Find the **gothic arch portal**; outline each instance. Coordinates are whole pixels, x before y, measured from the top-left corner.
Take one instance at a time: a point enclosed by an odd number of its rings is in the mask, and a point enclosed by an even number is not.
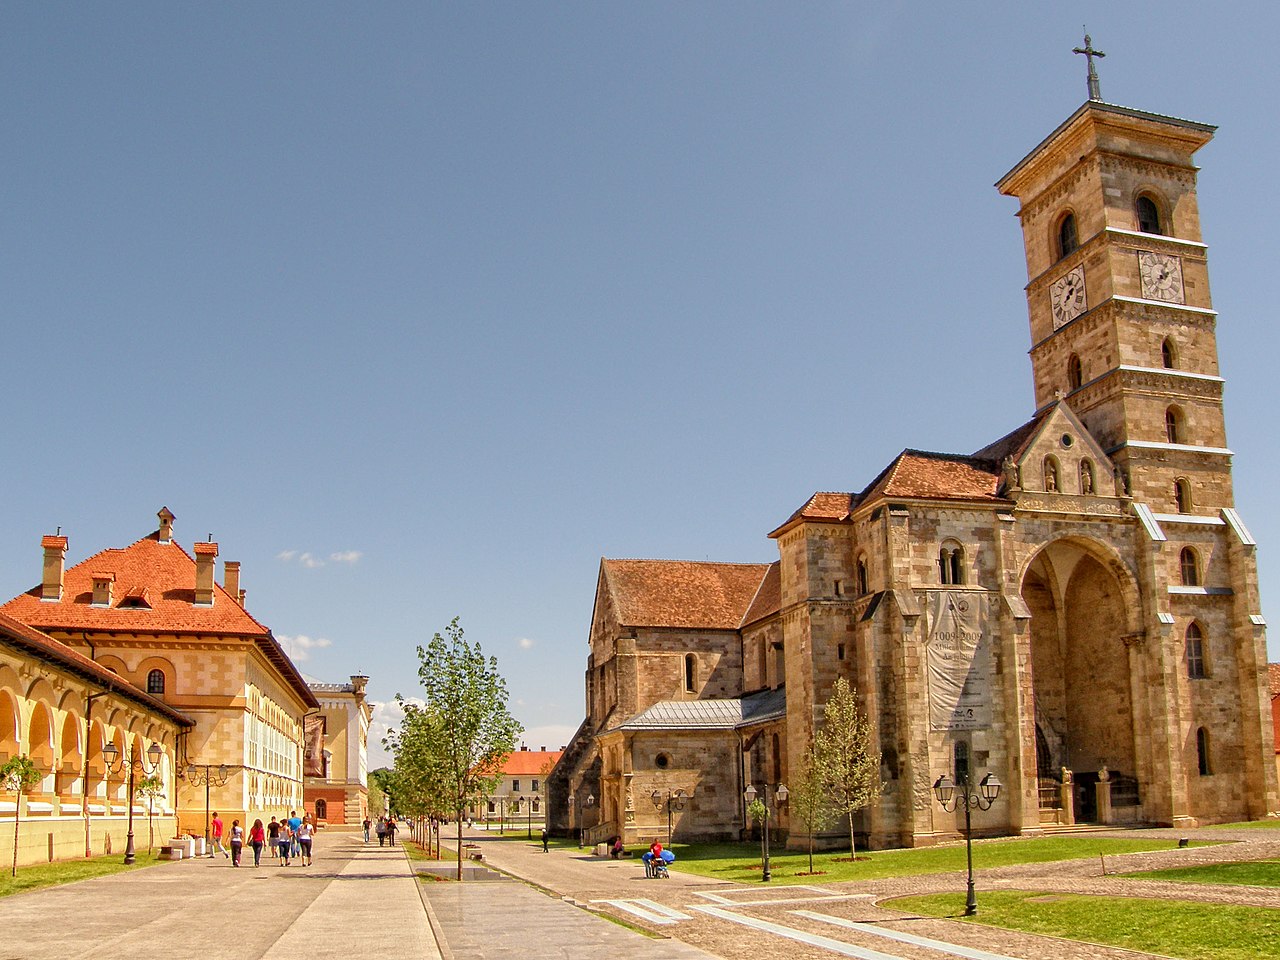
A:
[[[1097,819],[1094,786],[1104,768],[1113,779],[1137,783],[1139,775],[1129,640],[1138,635],[1141,622],[1140,594],[1132,574],[1110,546],[1084,537],[1057,539],[1037,552],[1023,570],[1021,592],[1031,616],[1029,627],[1037,754],[1031,767],[1041,773],[1069,768],[1074,774],[1077,821]]]

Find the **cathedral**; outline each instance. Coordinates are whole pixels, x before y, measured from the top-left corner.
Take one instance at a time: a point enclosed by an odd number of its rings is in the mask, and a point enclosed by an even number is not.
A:
[[[882,796],[859,814],[859,840],[874,847],[925,845],[955,836],[964,816],[941,809],[931,788],[941,775],[975,784],[990,773],[1004,786],[995,804],[974,814],[974,832],[1023,836],[1078,823],[1193,825],[1261,818],[1278,810],[1265,643],[1253,539],[1234,505],[1207,262],[1197,206],[1195,153],[1212,139],[1214,126],[1103,102],[1090,67],[1090,98],[996,182],[1000,194],[1016,199],[1024,239],[1034,394],[1031,419],[970,455],[904,450],[859,492],[816,492],[771,532],[779,558],[765,565],[604,558],[599,569],[586,672],[587,715],[549,781],[553,824],[597,842],[616,834],[627,840],[737,838],[747,827],[744,790],[772,798],[805,752],[838,676],[848,678],[869,718],[881,755]],[[801,832],[780,802],[775,823],[797,843]]]

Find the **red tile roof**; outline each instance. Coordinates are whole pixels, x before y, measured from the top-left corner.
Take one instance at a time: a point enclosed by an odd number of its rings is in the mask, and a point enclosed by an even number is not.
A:
[[[184,727],[194,726],[194,721],[156,698],[146,693],[123,678],[61,642],[10,617],[0,613],[0,643],[18,647],[24,652],[86,678],[103,689],[116,693],[170,719]]]
[[[744,627],[763,619],[779,611],[781,603],[780,560],[771,563],[740,625]]]
[[[1280,663],[1268,663],[1269,692],[1272,697],[1280,696]]]
[[[902,452],[859,498],[860,503],[883,498],[970,500],[999,500],[996,491],[1002,478],[998,463],[987,459],[907,449]]]
[[[769,564],[740,564],[684,561],[603,559],[602,572],[611,595],[620,625],[734,630],[738,628],[768,569]]]
[[[557,763],[562,755],[563,751],[546,751],[518,750],[508,754],[500,769],[504,775],[513,776],[525,775],[530,776],[538,776],[549,772],[551,768]]]
[[[174,541],[160,543],[156,532],[124,548],[108,548],[65,570],[63,596],[57,602],[40,600],[40,585],[0,606],[0,613],[42,631],[94,631],[143,634],[211,635],[252,639],[306,705],[316,709],[319,705],[305,681],[273,636],[216,582],[212,606],[195,606],[195,561]],[[113,573],[121,594],[110,607],[92,607],[93,576]],[[145,597],[149,606],[123,600]]]

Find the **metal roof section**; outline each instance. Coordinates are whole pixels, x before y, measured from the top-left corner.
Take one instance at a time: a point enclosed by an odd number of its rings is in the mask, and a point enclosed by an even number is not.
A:
[[[786,711],[785,687],[737,698],[716,700],[659,701],[617,728],[624,731],[712,729],[734,730],[784,718]]]

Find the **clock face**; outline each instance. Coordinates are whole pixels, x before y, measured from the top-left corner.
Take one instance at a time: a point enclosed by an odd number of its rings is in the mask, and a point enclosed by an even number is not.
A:
[[[1084,267],[1077,266],[1051,285],[1050,292],[1054,331],[1084,313],[1087,308]]]
[[[1183,283],[1180,257],[1145,251],[1139,251],[1138,256],[1143,298],[1178,303],[1184,303]]]

